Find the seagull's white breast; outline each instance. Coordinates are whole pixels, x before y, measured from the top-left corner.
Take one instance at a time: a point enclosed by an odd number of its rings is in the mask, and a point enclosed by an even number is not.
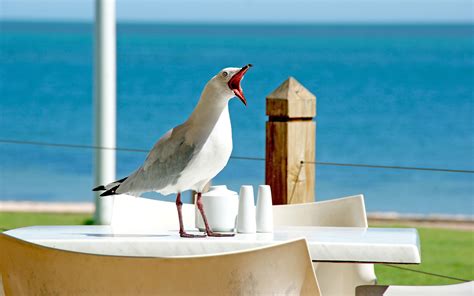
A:
[[[200,151],[195,156],[182,173],[176,184],[160,190],[160,193],[167,194],[167,192],[179,192],[187,190],[192,190],[201,191],[205,184],[214,177],[226,166],[232,151],[233,146],[232,139],[232,131],[228,107],[225,107],[216,123],[210,132]]]

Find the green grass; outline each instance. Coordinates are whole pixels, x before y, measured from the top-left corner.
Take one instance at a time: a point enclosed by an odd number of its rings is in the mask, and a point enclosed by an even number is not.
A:
[[[422,253],[422,264],[418,265],[396,265],[404,268],[408,268],[433,273],[471,280],[474,280],[474,232],[470,231],[418,228],[420,236]],[[73,225],[90,224],[92,220],[90,215],[84,214],[64,214],[42,213],[10,213],[0,212],[0,231],[26,226],[35,225]],[[436,285],[458,283],[459,281],[426,275],[398,269],[380,264],[376,264],[376,272],[379,284],[418,285]],[[395,225],[392,227],[405,227]]]
[[[396,265],[396,266],[453,277],[470,280],[474,280],[474,231],[451,230],[424,228],[418,228],[420,238],[422,262],[420,265]],[[438,285],[460,283],[460,281],[432,276],[398,269],[383,265],[377,264],[375,268],[379,284],[386,285],[390,284],[395,285]]]
[[[90,224],[91,220],[91,215],[87,214],[76,214],[54,213],[40,213],[0,212],[0,231],[4,231],[10,229],[28,226],[39,225],[73,225]]]

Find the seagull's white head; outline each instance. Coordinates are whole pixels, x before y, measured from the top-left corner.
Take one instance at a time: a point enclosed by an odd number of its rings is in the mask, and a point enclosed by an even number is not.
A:
[[[242,88],[240,84],[245,74],[251,66],[253,65],[249,64],[241,68],[237,68],[231,67],[222,69],[219,73],[212,78],[210,82],[213,86],[218,88],[221,93],[228,99],[230,99],[236,95],[246,106],[247,102],[245,96],[244,96]]]

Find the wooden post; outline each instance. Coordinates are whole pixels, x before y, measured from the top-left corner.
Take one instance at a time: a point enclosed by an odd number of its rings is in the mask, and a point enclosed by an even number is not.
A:
[[[304,87],[294,77],[290,77],[266,97],[266,113],[269,117],[266,126],[266,183],[272,187],[273,204],[282,204],[312,202],[315,200],[315,164],[305,162],[315,162],[315,156],[316,123],[312,120],[316,115],[316,97]]]

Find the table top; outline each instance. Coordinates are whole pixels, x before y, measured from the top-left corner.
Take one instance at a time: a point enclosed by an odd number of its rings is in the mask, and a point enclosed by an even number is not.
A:
[[[228,252],[266,246],[300,238],[306,238],[312,259],[316,262],[356,262],[379,263],[397,263],[416,264],[421,262],[418,230],[407,228],[368,228],[346,227],[279,227],[272,233],[237,234],[233,237],[217,238],[213,237],[199,238],[181,238],[176,230],[170,231],[165,231],[151,235],[135,234],[114,234],[113,228],[109,226],[33,226],[9,230],[5,234],[27,241],[49,247],[81,252],[99,254],[129,256],[160,257],[170,257],[211,254]]]

